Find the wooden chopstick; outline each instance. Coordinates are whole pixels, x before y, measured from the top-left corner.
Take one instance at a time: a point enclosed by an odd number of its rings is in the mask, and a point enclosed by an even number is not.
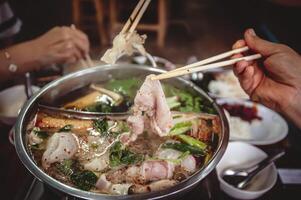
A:
[[[187,65],[183,67],[172,70],[173,71],[177,71],[181,70],[195,67],[211,63],[215,61],[223,59],[231,56],[235,54],[241,53],[249,50],[250,49],[246,46],[241,48],[240,48],[229,51],[212,57],[202,60],[192,64]]]
[[[143,15],[151,1],[152,0],[146,0],[139,12],[137,16],[133,22],[128,32],[131,34],[133,33],[133,32],[136,28]]]
[[[166,72],[166,73],[151,77],[152,80],[161,80],[176,77],[192,73],[206,70],[213,69],[226,66],[232,65],[240,61],[246,60],[244,61],[249,61],[261,58],[262,57],[261,54],[254,54],[254,55],[242,57],[220,62],[210,64],[206,65],[203,65],[196,67],[174,71]]]
[[[130,26],[131,26],[133,21],[134,21],[137,16],[138,13],[142,6],[145,2],[147,0],[140,0],[131,14],[129,18],[123,28],[120,33],[124,33],[129,30]]]

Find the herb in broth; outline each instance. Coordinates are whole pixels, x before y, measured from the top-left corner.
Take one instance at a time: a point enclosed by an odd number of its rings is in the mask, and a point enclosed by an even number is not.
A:
[[[123,146],[121,142],[116,142],[110,149],[110,165],[111,167],[115,167],[121,165],[128,165],[143,161],[143,156],[140,154],[136,154],[132,152],[125,147]]]
[[[69,176],[73,174],[75,161],[73,160],[67,159],[61,162],[62,163],[57,163],[56,166],[57,169],[63,174],[67,176]]]
[[[98,178],[92,171],[84,170],[86,171],[78,171],[73,173],[70,177],[70,179],[74,185],[80,189],[87,191],[88,191],[95,186],[96,183]]]
[[[102,136],[108,136],[109,132],[108,131],[109,127],[108,123],[106,119],[100,119],[98,120],[94,120],[93,123],[93,127],[97,132],[101,133]]]

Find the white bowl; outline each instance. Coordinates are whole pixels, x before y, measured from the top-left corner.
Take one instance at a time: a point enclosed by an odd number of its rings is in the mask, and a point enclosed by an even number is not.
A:
[[[220,105],[226,103],[230,105],[236,104],[243,105],[247,107],[251,107],[256,106],[257,110],[257,115],[262,118],[261,120],[250,124],[250,129],[251,135],[247,138],[242,138],[235,135],[231,133],[231,126],[230,129],[230,140],[241,141],[256,145],[264,145],[273,144],[280,141],[286,137],[288,133],[288,126],[286,121],[276,112],[260,104],[255,103],[247,100],[234,98],[221,98],[216,101]]]
[[[11,87],[4,90],[0,92],[0,121],[4,123],[9,125],[13,125],[15,122],[19,112],[25,102],[26,102],[27,98],[25,93],[25,89],[24,85],[18,85]],[[34,92],[38,92],[39,88],[35,86],[32,86]]]
[[[259,162],[268,156],[267,154],[258,148],[249,144],[241,142],[230,142],[223,157],[219,163],[216,168],[217,170],[217,175],[220,182],[220,186],[222,190],[230,196],[239,199],[253,199],[257,198],[261,196],[272,188],[275,184],[277,180],[277,171],[274,163],[271,164],[256,175],[248,187],[244,190],[238,189],[224,181],[221,177],[221,172],[229,167],[249,167]]]

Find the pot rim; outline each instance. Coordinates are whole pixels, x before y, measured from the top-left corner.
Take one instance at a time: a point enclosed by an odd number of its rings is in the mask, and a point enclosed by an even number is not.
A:
[[[190,189],[198,183],[212,171],[220,160],[226,149],[229,139],[229,130],[228,123],[223,110],[216,104],[214,100],[210,97],[202,90],[191,82],[179,77],[177,78],[186,85],[205,97],[212,102],[214,107],[217,111],[218,115],[221,119],[221,137],[220,142],[214,154],[206,166],[200,169],[188,178],[172,187],[164,190],[140,194],[126,195],[110,195],[86,191],[81,190],[67,185],[53,178],[47,174],[41,169],[39,168],[29,154],[25,143],[23,139],[23,132],[26,119],[30,113],[28,113],[35,105],[37,99],[51,89],[63,83],[69,79],[80,77],[86,74],[92,73],[96,71],[102,71],[123,68],[137,69],[155,73],[162,73],[167,72],[164,70],[143,65],[125,64],[118,64],[114,65],[102,65],[95,67],[82,70],[69,74],[51,82],[45,86],[37,93],[32,96],[25,104],[19,114],[15,127],[14,135],[16,152],[24,165],[37,179],[63,192],[73,196],[85,199],[129,199],[127,198],[136,199],[159,199],[172,196]]]

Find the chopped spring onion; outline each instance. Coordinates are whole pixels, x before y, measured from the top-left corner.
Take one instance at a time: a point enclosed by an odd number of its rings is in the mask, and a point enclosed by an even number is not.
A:
[[[201,150],[205,150],[207,147],[208,146],[204,143],[190,136],[186,135],[177,135],[177,138],[181,139],[184,142],[192,146],[199,148]]]

